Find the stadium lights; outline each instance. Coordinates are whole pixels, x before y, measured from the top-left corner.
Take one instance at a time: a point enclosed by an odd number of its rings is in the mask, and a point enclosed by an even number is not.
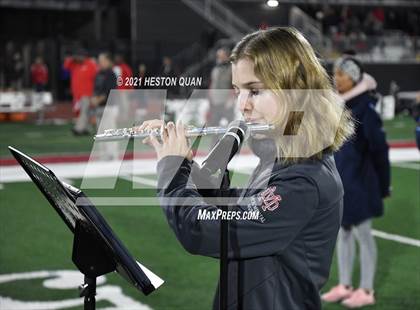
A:
[[[267,6],[272,7],[277,7],[279,4],[278,0],[269,0],[266,2]]]

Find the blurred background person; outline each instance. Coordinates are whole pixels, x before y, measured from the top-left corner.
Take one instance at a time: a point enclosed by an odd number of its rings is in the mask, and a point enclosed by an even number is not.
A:
[[[178,77],[178,73],[175,69],[173,65],[173,62],[171,58],[165,55],[162,59],[162,65],[159,71],[159,76],[164,77],[168,77],[172,78],[174,77]],[[178,83],[175,83],[175,85],[167,87],[167,98],[169,99],[173,99],[178,97],[179,93]],[[172,115],[169,119],[173,119]]]
[[[232,77],[231,65],[229,60],[230,50],[228,47],[220,47],[216,53],[216,63],[211,72],[209,90],[209,104],[210,104],[207,123],[208,126],[226,126],[234,119],[234,104],[233,100]],[[214,141],[216,143],[217,137],[214,137]]]
[[[44,62],[42,57],[36,57],[34,62],[31,66],[31,79],[32,85],[34,88],[36,92],[40,92],[45,91],[48,82],[49,74],[48,69],[45,63]]]
[[[21,90],[23,85],[24,69],[24,64],[20,52],[14,52],[11,49],[11,55],[9,51],[8,57],[9,55],[10,59],[6,59],[5,68],[5,83],[6,89],[9,89],[13,91],[17,91]]]
[[[98,130],[100,127],[104,129],[117,128],[117,123],[119,103],[113,101],[107,102],[111,90],[117,88],[117,78],[113,69],[113,63],[111,54],[107,52],[103,52],[99,54],[98,59],[99,70],[95,78],[94,91],[93,95],[90,101],[90,108],[94,110],[96,119],[96,126]],[[118,142],[113,142],[109,143],[99,143],[100,151],[99,155],[101,159],[110,160],[118,158]],[[86,116],[84,120],[89,119]],[[106,107],[106,114],[104,112]]]
[[[349,100],[365,92],[370,92],[375,91],[377,87],[377,83],[375,79],[368,73],[363,71],[361,80],[357,83],[350,90],[343,92],[339,92],[341,98],[345,101]],[[348,57],[355,58],[356,54],[357,53],[353,50],[348,50],[344,52],[342,57]]]
[[[144,63],[140,63],[138,67],[138,76],[139,80],[141,77],[141,83],[139,83],[138,88],[144,89],[148,88],[148,87],[144,85],[144,80],[148,75],[147,68],[145,64]]]
[[[117,88],[116,76],[113,70],[113,63],[112,58],[110,53],[106,52],[102,52],[98,57],[99,70],[95,78],[94,88],[94,92],[92,97],[90,100],[90,107],[95,108],[96,112],[97,125],[99,125],[105,106],[107,102],[108,96],[111,90]]]
[[[88,113],[90,98],[93,93],[95,77],[97,72],[97,66],[95,62],[92,58],[87,57],[87,51],[82,48],[78,48],[72,56],[66,58],[64,62],[64,68],[70,72],[70,85],[73,98],[73,110],[77,116],[74,128],[72,130],[75,135],[89,134],[88,125],[89,124]]]
[[[117,79],[121,79],[122,83],[118,83],[117,88],[118,89],[133,89],[133,87],[132,83],[126,83],[127,78],[133,77],[133,72],[130,66],[126,63],[123,55],[121,54],[116,54],[114,58],[114,65],[113,69]]]
[[[342,179],[345,192],[342,224],[339,233],[337,244],[338,267],[339,273],[339,284],[321,296],[325,302],[337,302],[341,301],[344,306],[352,308],[375,304],[374,283],[377,259],[377,251],[376,244],[371,231],[372,219],[383,215],[383,203],[382,199],[390,195],[390,167],[388,151],[388,146],[380,117],[375,110],[376,98],[370,95],[368,90],[345,100],[346,107],[351,111],[357,125],[353,140],[346,143],[335,155],[336,165]],[[357,86],[363,80],[363,68],[357,60],[351,57],[343,57],[334,64],[334,80],[337,91],[343,96]],[[355,252],[355,238],[358,242],[360,250],[360,267],[361,273],[359,287],[354,290],[352,284],[352,275]]]
[[[123,127],[130,126],[129,122],[130,118],[130,102],[129,93],[123,90],[129,90],[134,88],[134,83],[139,81],[134,81],[133,72],[131,68],[125,61],[124,57],[121,53],[117,53],[114,57],[114,63],[113,70],[116,76],[117,80],[117,89],[121,90],[118,95],[119,100],[118,109],[118,119],[120,123]]]
[[[165,55],[162,59],[162,65],[160,70],[160,74],[163,76],[168,77],[176,76],[175,69],[174,71],[172,60],[170,57],[166,56]]]
[[[377,83],[375,79],[369,74],[365,72],[362,74],[362,78],[359,83],[356,84],[353,88],[348,91],[344,93],[340,94],[341,98],[346,101],[351,99],[365,92],[369,92],[375,90],[377,86]]]

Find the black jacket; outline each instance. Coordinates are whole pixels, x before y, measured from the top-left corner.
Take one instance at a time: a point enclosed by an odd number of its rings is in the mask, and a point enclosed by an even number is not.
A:
[[[325,155],[322,160],[308,160],[302,163],[287,166],[276,163],[267,167],[260,163],[251,178],[250,189],[239,192],[238,205],[233,208],[240,211],[258,209],[261,216],[258,220],[230,220],[229,258],[229,309],[266,310],[321,309],[319,291],[328,279],[331,262],[342,213],[343,188],[332,155]],[[219,221],[196,220],[200,210],[217,210],[216,206],[207,204],[189,178],[192,162],[177,156],[168,156],[158,162],[158,183],[160,203],[171,227],[182,245],[190,253],[213,257],[219,257]],[[213,308],[218,309],[218,293],[216,293]],[[268,190],[271,194],[268,201],[263,197]],[[191,200],[185,205],[186,196]],[[267,189],[256,189],[262,187]],[[263,184],[268,183],[268,187]]]
[[[115,88],[117,87],[117,81],[116,76],[113,70],[112,69],[108,69],[106,70],[102,70],[98,72],[95,78],[94,91],[94,95],[97,96],[102,96],[108,97],[110,91]],[[106,103],[106,99],[105,101],[100,105],[105,105]]]
[[[383,205],[382,198],[389,195],[390,181],[390,165],[388,152],[389,150],[386,139],[381,120],[375,109],[376,99],[371,96],[366,92],[346,102],[346,106],[351,110],[352,114],[356,121],[356,129],[354,138],[346,143],[335,155],[336,165],[342,179],[345,192],[344,199],[343,226],[357,225],[367,219],[383,215]]]

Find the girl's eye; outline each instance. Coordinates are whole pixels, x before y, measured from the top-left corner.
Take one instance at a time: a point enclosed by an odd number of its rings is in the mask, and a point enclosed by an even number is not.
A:
[[[256,96],[260,94],[260,90],[251,90],[250,93],[251,96]]]

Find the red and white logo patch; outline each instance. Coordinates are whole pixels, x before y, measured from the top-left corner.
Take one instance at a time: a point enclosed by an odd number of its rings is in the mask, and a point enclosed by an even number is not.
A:
[[[262,206],[261,207],[263,211],[273,211],[279,207],[279,203],[282,199],[280,195],[273,194],[275,193],[276,187],[272,186],[271,186],[259,194],[260,197],[262,202]]]

